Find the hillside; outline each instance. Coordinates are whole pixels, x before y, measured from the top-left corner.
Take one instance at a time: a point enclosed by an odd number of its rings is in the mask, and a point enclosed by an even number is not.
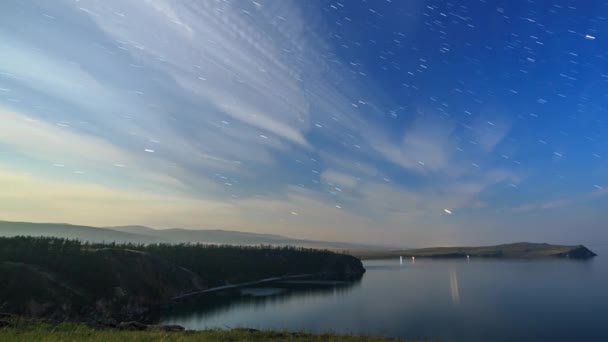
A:
[[[523,258],[527,259],[538,258],[548,258],[553,257],[557,258],[588,259],[597,255],[582,245],[571,246],[561,245],[554,245],[543,243],[530,243],[522,242],[520,243],[505,244],[493,246],[471,247],[441,247],[401,250],[379,251],[361,250],[355,251],[351,254],[363,259],[376,259],[406,257],[439,258],[465,258],[468,256],[472,258]]]
[[[188,245],[176,245],[92,244],[57,238],[18,237],[14,238],[0,238],[0,293],[0,312],[8,312],[25,316],[75,320],[113,317],[120,320],[143,319],[149,309],[167,302],[173,297],[218,286],[274,277],[299,274],[307,274],[345,279],[360,277],[365,271],[360,261],[352,256],[324,251],[309,250],[290,247],[276,248]]]

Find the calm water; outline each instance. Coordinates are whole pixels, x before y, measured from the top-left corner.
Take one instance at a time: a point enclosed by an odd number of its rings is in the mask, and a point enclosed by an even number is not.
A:
[[[162,319],[163,323],[179,324],[191,329],[239,327],[286,329],[319,332],[329,331],[411,338],[429,338],[453,341],[608,341],[608,262],[601,256],[586,262],[563,260],[525,261],[477,260],[418,260],[400,265],[398,260],[369,261],[364,263],[367,271],[361,281],[350,285],[310,286],[276,285],[246,289],[242,292],[202,297],[166,312]]]

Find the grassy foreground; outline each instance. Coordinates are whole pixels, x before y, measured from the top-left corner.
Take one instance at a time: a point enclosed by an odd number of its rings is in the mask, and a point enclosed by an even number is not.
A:
[[[297,332],[261,331],[243,329],[170,332],[159,330],[133,331],[105,330],[96,330],[81,324],[65,323],[57,325],[45,323],[23,323],[9,327],[0,328],[0,341],[6,342],[19,341],[62,341],[97,341],[101,342],[122,341],[178,341],[183,342],[192,341],[302,341],[373,342],[406,341],[405,340],[348,335],[322,334],[314,334]]]

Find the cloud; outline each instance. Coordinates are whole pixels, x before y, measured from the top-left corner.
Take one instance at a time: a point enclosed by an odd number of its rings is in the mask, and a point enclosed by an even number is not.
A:
[[[111,97],[104,87],[86,72],[80,68],[78,64],[67,60],[58,59],[33,46],[17,40],[17,37],[4,34],[0,31],[0,36],[3,41],[3,48],[0,54],[0,70],[16,83],[26,84],[33,89],[90,108],[94,106],[98,108],[112,102],[92,103],[92,98],[86,95],[95,94],[93,98],[104,98],[109,101]],[[82,96],[71,96],[78,93]]]
[[[336,186],[347,188],[353,188],[357,186],[358,182],[358,178],[353,176],[349,174],[339,172],[334,170],[329,169],[321,172],[321,180],[331,185]]]
[[[407,128],[400,141],[396,143],[388,140],[385,134],[379,132],[370,135],[369,142],[372,147],[389,161],[404,168],[406,170],[418,173],[437,172],[445,171],[449,165],[450,154],[449,149],[449,139],[454,126],[428,114],[421,114],[419,113],[411,124]]]
[[[496,110],[490,110],[489,108],[485,108],[481,113],[474,121],[472,125],[473,138],[479,145],[484,152],[492,152],[498,144],[502,142],[509,132],[512,126],[505,116],[497,113]]]
[[[19,104],[6,104],[12,111],[33,120],[40,126],[38,135],[20,134],[34,125],[24,126],[6,139],[21,139],[19,153],[69,160],[65,164],[82,165],[92,157],[96,166],[143,164],[139,170],[167,173],[188,186],[200,188],[199,184],[218,173],[236,179],[256,179],[252,169],[263,167],[280,172],[275,160],[277,154],[290,153],[293,148],[303,150],[293,153],[305,153],[312,148],[305,135],[309,127],[309,105],[299,76],[312,65],[290,62],[294,56],[305,62],[305,41],[294,25],[299,18],[293,5],[277,6],[275,15],[291,19],[289,23],[251,22],[238,7],[229,6],[213,14],[208,13],[220,9],[205,3],[188,2],[177,4],[167,2],[137,3],[83,1],[77,4],[65,4],[55,7],[40,3],[25,4],[25,9],[32,12],[40,10],[65,19],[40,23],[48,28],[44,39],[55,44],[45,44],[39,36],[22,31],[17,35],[6,35],[7,46],[0,54],[3,70],[15,87],[12,95],[20,100]],[[47,100],[40,105],[33,103],[36,97]],[[154,150],[154,154],[141,156],[145,150]],[[96,141],[90,146],[75,141]],[[104,143],[103,154],[96,151]],[[285,53],[281,46],[294,53]],[[52,135],[56,139],[49,145]]]
[[[333,154],[321,151],[320,157],[327,167],[350,173],[359,177],[368,178],[373,178],[379,175],[379,170],[374,166],[366,162],[360,160],[341,157],[337,156]]]
[[[110,179],[109,184],[119,184],[126,187],[154,188],[163,192],[183,192],[187,190],[183,182],[191,171],[179,166],[169,164],[155,153],[148,153],[143,149],[127,149],[97,137],[85,134],[71,128],[52,124],[4,109],[0,107],[0,119],[3,124],[3,129],[0,133],[0,143],[10,148],[13,152],[36,162],[41,162],[48,169],[58,165],[65,169],[64,177],[71,178],[78,174],[86,174],[105,179]],[[196,175],[198,185],[205,185],[208,191],[215,189],[215,185],[203,175]],[[228,163],[227,161],[215,159],[214,163]],[[38,172],[44,172],[44,169],[39,169]],[[206,158],[212,159],[211,155]]]
[[[522,204],[513,208],[513,211],[519,212],[523,212],[543,210],[548,210],[569,207],[581,204],[591,200],[597,199],[608,195],[608,188],[602,188],[591,191],[567,196],[556,199],[552,199],[548,200]]]
[[[195,96],[199,105],[211,105],[232,118],[296,144],[308,146],[303,134],[307,128],[308,110],[301,86],[297,80],[299,69],[307,66],[297,62],[293,67],[286,60],[291,57],[278,47],[278,43],[284,44],[284,48],[298,54],[305,54],[304,39],[288,40],[291,34],[285,25],[266,26],[243,14],[240,8],[230,5],[217,7],[208,3],[188,2],[177,4],[158,0],[151,5],[144,3],[127,4],[117,1],[110,1],[103,4],[92,2],[79,5],[91,8],[94,13],[105,13],[109,7],[124,14],[126,18],[137,15],[137,21],[119,20],[109,15],[91,17],[102,30],[115,39],[125,43],[121,45],[138,63],[166,74],[185,90]],[[280,7],[276,16],[292,9]]]
[[[132,224],[144,224],[157,227],[217,228],[288,234],[294,237],[345,240],[345,234],[353,234],[351,241],[365,238],[370,221],[330,205],[313,192],[295,187],[288,189],[286,198],[261,197],[222,201],[170,195],[163,195],[153,192],[130,191],[120,188],[114,188],[82,182],[64,180],[21,173],[14,170],[2,168],[0,172],[0,185],[3,190],[0,194],[0,217],[5,220],[44,222],[64,222],[105,226]],[[290,212],[297,212],[299,216],[294,216]]]
[[[61,179],[35,176],[6,169],[0,169],[0,185],[3,190],[0,194],[0,201],[3,205],[0,211],[0,217],[5,220],[48,222],[62,222],[97,225],[137,224],[142,222],[159,226],[170,226],[174,224],[194,225],[197,219],[205,218],[209,224],[219,224],[222,218],[228,217],[234,213],[231,204],[198,199],[190,199],[163,194],[112,188],[74,180],[66,181]],[[184,214],[195,215],[183,217]]]
[[[289,141],[307,147],[309,146],[304,137],[301,133],[289,126],[280,122],[274,120],[264,115],[247,108],[242,107],[237,103],[223,102],[218,104],[219,108],[234,118],[247,123],[255,127],[263,129]]]
[[[250,2],[81,0],[77,2],[32,1],[11,8],[0,30],[0,39],[5,43],[0,51],[0,88],[11,90],[0,93],[0,143],[6,168],[0,176],[4,188],[0,200],[11,205],[0,212],[0,219],[59,221],[97,225],[142,224],[163,227],[219,228],[271,232],[311,238],[391,240],[408,236],[417,241],[432,241],[442,232],[457,230],[453,222],[462,211],[481,212],[488,210],[492,190],[507,182],[519,184],[524,176],[491,161],[491,154],[510,131],[510,124],[496,116],[476,122],[470,136],[481,148],[457,152],[462,142],[459,121],[416,100],[403,106],[370,78],[357,78],[330,39],[322,19],[315,18],[296,1],[280,1],[260,9]],[[386,120],[387,114],[397,107],[402,118]],[[443,212],[447,207],[454,212],[449,223]]]

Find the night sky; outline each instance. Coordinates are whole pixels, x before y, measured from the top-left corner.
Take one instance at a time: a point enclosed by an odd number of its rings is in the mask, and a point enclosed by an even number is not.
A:
[[[96,225],[142,224],[157,227],[217,228],[282,234],[294,237],[412,246],[497,243],[520,241],[567,243],[608,241],[604,222],[608,222],[608,1],[400,1],[396,0],[340,1],[235,0],[229,1],[124,1],[120,0],[40,1],[0,1],[0,220],[59,222]]]

